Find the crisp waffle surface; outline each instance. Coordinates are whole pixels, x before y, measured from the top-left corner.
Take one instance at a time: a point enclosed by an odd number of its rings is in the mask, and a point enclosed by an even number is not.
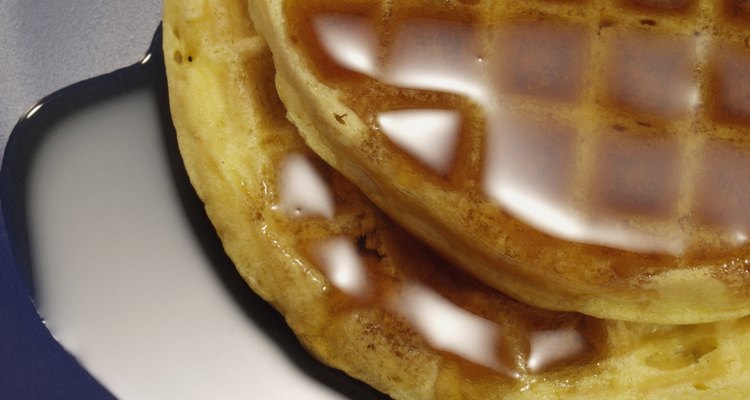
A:
[[[750,11],[746,2],[682,0],[516,1],[288,1],[250,1],[251,16],[272,49],[278,72],[277,86],[291,117],[312,149],[356,184],[388,214],[480,280],[524,302],[551,309],[577,311],[601,317],[646,322],[677,323],[706,322],[736,317],[750,313],[749,252],[750,216],[745,207],[750,197]]]
[[[182,157],[191,180],[227,252],[250,287],[279,309],[307,349],[322,361],[363,380],[396,399],[728,399],[740,399],[749,397],[750,322],[747,318],[699,325],[656,325],[597,319],[575,313],[547,311],[517,302],[463,274],[385,217],[349,182],[311,153],[287,119],[273,83],[274,69],[269,50],[251,25],[244,0],[167,0],[164,11],[164,48],[171,108]],[[248,397],[254,393],[249,383]],[[290,183],[307,182],[301,187]]]

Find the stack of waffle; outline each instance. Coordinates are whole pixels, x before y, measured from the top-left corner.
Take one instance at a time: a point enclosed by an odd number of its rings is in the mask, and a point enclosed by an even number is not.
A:
[[[185,166],[228,253],[251,287],[280,310],[305,346],[320,359],[399,399],[462,398],[743,398],[750,395],[750,341],[750,299],[747,250],[750,216],[742,206],[750,197],[750,144],[745,136],[750,114],[750,52],[745,45],[748,21],[741,1],[469,1],[346,2],[314,1],[167,0],[164,8],[164,44],[173,117]]]

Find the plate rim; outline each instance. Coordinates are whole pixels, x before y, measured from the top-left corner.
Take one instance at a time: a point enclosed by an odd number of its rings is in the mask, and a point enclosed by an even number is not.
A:
[[[3,335],[0,346],[0,392],[3,398],[16,399],[35,398],[84,399],[115,399],[114,395],[97,380],[58,342],[47,328],[35,305],[26,220],[26,185],[30,162],[39,144],[43,140],[51,127],[67,116],[105,99],[146,88],[159,91],[157,85],[164,80],[162,42],[162,28],[160,23],[142,59],[128,66],[69,85],[50,94],[28,107],[13,127],[4,150],[0,178],[0,324]]]

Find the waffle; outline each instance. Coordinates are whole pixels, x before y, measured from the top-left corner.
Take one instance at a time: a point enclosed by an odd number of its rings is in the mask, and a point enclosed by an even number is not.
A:
[[[250,1],[251,17],[271,48],[278,72],[277,86],[290,118],[316,153],[358,185],[377,206],[473,276],[523,302],[550,309],[580,312],[599,317],[653,323],[700,323],[750,314],[748,239],[750,216],[745,206],[750,199],[750,43],[750,11],[746,1],[731,0],[445,1],[257,1]]]
[[[656,325],[598,319],[576,313],[544,310],[515,301],[465,274],[388,219],[355,186],[311,152],[288,121],[273,84],[274,69],[270,52],[249,21],[246,2],[238,0],[167,0],[164,11],[164,49],[172,114],[184,165],[227,252],[250,287],[280,311],[306,348],[322,361],[363,380],[396,399],[532,399],[555,398],[578,399],[712,399],[749,397],[750,322],[748,318],[699,325]]]

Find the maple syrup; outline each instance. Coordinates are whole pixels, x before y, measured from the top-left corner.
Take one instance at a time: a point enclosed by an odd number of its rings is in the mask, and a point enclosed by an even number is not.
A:
[[[537,231],[566,241],[642,254],[675,257],[686,263],[700,263],[699,255],[717,257],[746,248],[750,225],[743,210],[729,211],[719,200],[745,199],[748,191],[740,171],[734,185],[723,184],[721,179],[703,179],[722,164],[713,154],[718,151],[750,153],[746,137],[750,112],[748,107],[750,52],[709,33],[668,33],[655,24],[622,25],[604,15],[592,14],[583,1],[569,19],[512,9],[497,17],[477,15],[470,4],[454,4],[424,10],[415,2],[391,8],[356,2],[344,4],[321,2],[290,2],[286,9],[298,32],[296,36],[314,71],[329,84],[351,94],[346,102],[382,136],[379,143],[403,155],[427,179],[443,179],[444,185],[490,201]],[[654,10],[691,15],[696,7],[693,1],[632,1],[622,2],[622,6],[644,11]],[[721,213],[734,221],[731,227],[706,216]],[[706,235],[718,236],[718,241],[707,243]],[[586,18],[602,19],[599,24],[586,23]],[[434,121],[425,121],[428,110]]]

